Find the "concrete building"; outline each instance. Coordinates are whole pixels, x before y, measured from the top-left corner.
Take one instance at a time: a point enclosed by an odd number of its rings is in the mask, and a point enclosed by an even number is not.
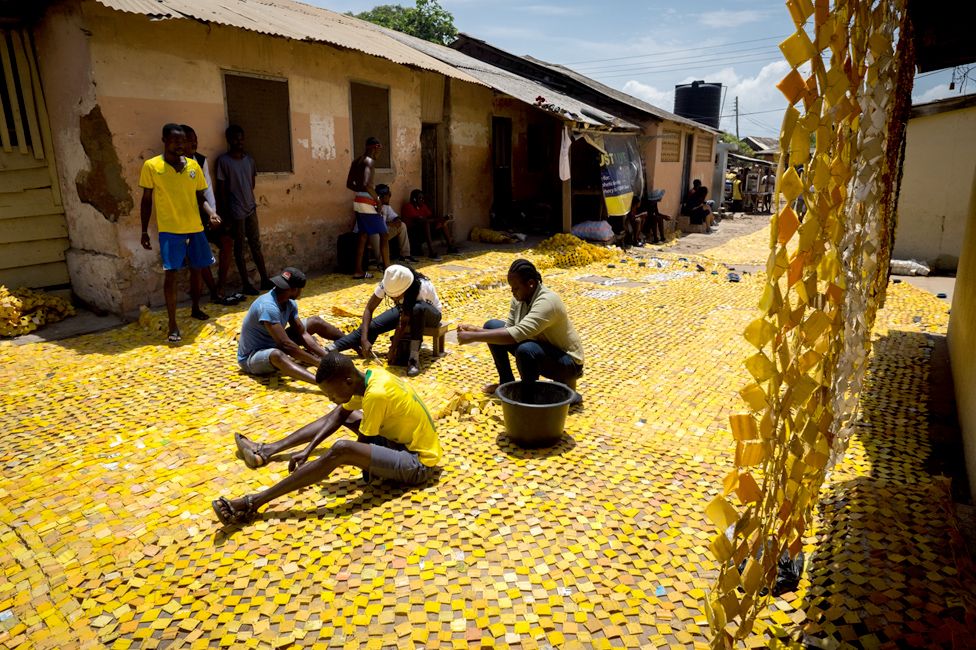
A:
[[[406,199],[411,189],[422,186],[436,212],[453,214],[461,239],[475,226],[487,226],[493,206],[514,201],[530,207],[524,227],[547,231],[570,229],[573,185],[558,178],[562,134],[573,133],[581,150],[609,135],[647,135],[649,185],[665,184],[675,212],[682,174],[700,175],[713,156],[711,132],[685,120],[648,119],[646,128],[590,102],[579,93],[570,95],[466,55],[347,16],[290,0],[260,2],[200,0],[192,5],[178,0],[46,0],[28,5],[1,0],[4,43],[15,74],[3,86],[15,100],[16,128],[4,129],[0,171],[0,283],[38,287],[69,284],[78,297],[99,308],[126,315],[162,303],[162,273],[157,250],[144,251],[139,244],[139,174],[143,161],[161,151],[161,126],[168,122],[191,124],[210,163],[226,148],[222,131],[231,122],[245,127],[248,150],[258,163],[256,193],[265,256],[271,273],[288,263],[316,271],[333,267],[337,236],[352,226],[351,194],[343,186],[350,161],[362,151],[366,136],[378,136],[385,145],[375,180],[391,185],[395,203]],[[600,201],[598,184],[588,190]],[[593,148],[585,160],[599,160]]]
[[[190,123],[198,133],[201,151],[212,160],[226,148],[222,131],[231,122],[244,126],[248,145],[258,164],[256,191],[266,259],[272,272],[289,263],[314,270],[331,266],[337,236],[351,227],[351,195],[343,186],[349,164],[370,134],[379,137],[385,145],[377,175],[401,200],[446,158],[463,161],[451,171],[475,177],[489,157],[488,144],[466,111],[490,102],[491,91],[469,76],[373,30],[367,23],[287,0],[270,3],[236,3],[235,12],[215,2],[173,3],[137,0],[70,0],[50,3],[28,28],[18,30],[37,54],[35,97],[44,96],[52,139],[47,151],[58,180],[46,192],[62,202],[61,240],[50,240],[52,250],[61,245],[61,272],[46,282],[31,282],[31,259],[8,260],[21,268],[4,274],[3,281],[39,286],[69,279],[73,291],[89,303],[116,313],[133,313],[141,304],[160,305],[162,276],[157,250],[144,251],[139,244],[139,174],[143,161],[161,151],[160,128],[165,122]],[[460,232],[486,221],[489,195],[472,182],[442,207],[456,215]],[[51,210],[46,206],[23,217],[36,221]],[[42,190],[30,190],[30,201],[38,201]],[[436,133],[425,139],[425,124]],[[449,95],[450,80],[460,83]]]
[[[933,270],[955,272],[963,249],[965,230],[971,208],[972,180],[976,171],[976,94],[914,105],[906,132],[906,147],[901,186],[898,201],[896,238],[892,255],[894,259],[912,259],[926,262]]]
[[[666,214],[678,215],[681,201],[694,178],[698,178],[707,183],[713,178],[718,131],[698,122],[666,111],[582,75],[566,67],[508,53],[481,40],[461,34],[451,47],[480,60],[541,84],[553,92],[557,92],[574,97],[639,127],[638,144],[642,156],[646,188],[651,189],[665,189],[665,195],[659,207]],[[585,219],[593,190],[589,185],[573,183],[571,191],[572,220],[577,221]],[[585,144],[573,144],[581,159],[587,154]]]

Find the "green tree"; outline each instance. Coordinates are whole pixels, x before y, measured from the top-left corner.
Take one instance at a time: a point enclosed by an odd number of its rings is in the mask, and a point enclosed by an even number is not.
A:
[[[726,132],[721,132],[719,137],[720,141],[734,145],[736,148],[734,152],[746,156],[753,156],[755,152],[742,140],[730,133]]]
[[[357,14],[351,14],[358,18],[429,41],[443,45],[451,43],[456,37],[458,33],[453,21],[453,15],[442,7],[437,0],[416,0],[415,7],[404,7],[400,5],[379,5],[370,10]]]

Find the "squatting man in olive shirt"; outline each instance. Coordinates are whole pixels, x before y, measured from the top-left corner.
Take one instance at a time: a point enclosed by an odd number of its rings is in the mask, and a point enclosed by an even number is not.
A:
[[[541,376],[560,382],[575,390],[578,378],[583,374],[583,350],[581,340],[568,317],[565,305],[557,295],[543,284],[541,275],[532,263],[524,259],[517,259],[510,267],[507,277],[513,296],[507,321],[493,319],[486,322],[483,327],[461,324],[457,328],[458,343],[486,342],[492,354],[500,383],[515,381],[508,354],[514,354],[522,382],[535,382]],[[493,394],[500,384],[491,382],[482,388],[485,393]],[[577,391],[571,404],[582,403],[582,396]]]

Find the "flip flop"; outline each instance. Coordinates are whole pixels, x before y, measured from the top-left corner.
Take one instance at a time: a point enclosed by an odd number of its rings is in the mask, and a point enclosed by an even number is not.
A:
[[[257,510],[253,507],[250,494],[244,497],[246,507],[241,510],[235,510],[230,501],[226,497],[221,497],[216,500],[212,501],[212,507],[218,519],[222,525],[227,526],[240,525],[250,523],[255,517]]]
[[[372,279],[374,276],[370,273],[367,272],[362,274],[352,275],[353,279]]]
[[[191,316],[195,319],[203,321],[209,320],[210,316],[201,310],[191,311]]]
[[[225,306],[232,306],[238,304],[239,300],[238,300],[232,296],[223,296],[219,297],[212,297],[211,300],[212,303]]]
[[[256,449],[252,449],[247,445],[243,443],[247,439],[238,433],[234,434],[235,443],[246,466],[251,469],[256,469],[267,464],[267,459],[262,453],[263,444],[259,444]]]
[[[171,343],[177,343],[183,341],[179,330],[175,330],[170,332],[166,340]]]

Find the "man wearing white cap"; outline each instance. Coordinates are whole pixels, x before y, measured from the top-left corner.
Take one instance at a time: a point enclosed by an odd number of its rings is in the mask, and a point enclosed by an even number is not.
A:
[[[396,360],[400,340],[409,340],[409,351],[406,374],[411,377],[420,374],[419,355],[424,328],[439,325],[441,318],[441,305],[433,284],[429,278],[405,266],[396,264],[386,267],[383,278],[366,305],[361,326],[353,332],[335,341],[333,348],[339,351],[355,348],[364,358],[372,355],[372,345],[381,333],[395,331],[388,356],[388,362],[393,364]],[[390,298],[394,303],[393,307],[373,319],[373,313],[384,298]]]

